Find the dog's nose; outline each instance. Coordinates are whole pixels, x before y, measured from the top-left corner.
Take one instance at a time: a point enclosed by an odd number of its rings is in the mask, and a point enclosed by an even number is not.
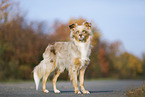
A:
[[[83,34],[79,34],[80,38],[82,35]]]

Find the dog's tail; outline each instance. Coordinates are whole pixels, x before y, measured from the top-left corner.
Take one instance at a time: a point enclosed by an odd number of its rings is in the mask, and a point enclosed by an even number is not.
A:
[[[33,75],[36,87],[36,90],[38,90],[40,79],[37,72],[37,67],[35,70],[34,68]]]
[[[33,75],[36,87],[36,90],[38,90],[40,80],[44,74],[45,70],[44,71],[43,65],[44,61],[41,61],[40,64],[35,67],[33,71]]]

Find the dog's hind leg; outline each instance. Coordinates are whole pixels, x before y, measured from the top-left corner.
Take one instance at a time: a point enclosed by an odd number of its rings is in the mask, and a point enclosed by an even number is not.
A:
[[[60,92],[56,87],[56,82],[58,78],[61,73],[61,71],[59,69],[53,78],[52,82],[53,80],[53,88],[55,93],[60,93]]]
[[[43,92],[48,93],[49,92],[46,88],[46,83],[47,79],[52,71],[55,69],[56,62],[51,62],[53,63],[46,63],[50,65],[47,65],[49,66],[49,70],[48,67],[46,67],[46,71],[44,76],[43,77]]]
[[[90,92],[86,90],[85,91],[84,84],[84,75],[86,67],[85,67],[81,68],[81,69],[79,73],[79,77],[80,85],[81,89],[84,94],[90,94]]]
[[[46,88],[46,83],[47,79],[51,72],[47,73],[46,72],[44,76],[43,77],[43,91],[44,93],[48,93],[49,92]]]

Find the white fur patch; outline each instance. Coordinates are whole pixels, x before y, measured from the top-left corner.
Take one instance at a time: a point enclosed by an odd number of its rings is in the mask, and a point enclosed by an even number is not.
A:
[[[81,92],[83,92],[83,94],[90,94],[90,92],[86,90]]]
[[[56,90],[53,91],[56,93],[60,93],[60,91],[56,89]]]
[[[49,91],[48,90],[44,90],[44,93],[49,93]]]
[[[80,90],[77,94],[81,94]]]

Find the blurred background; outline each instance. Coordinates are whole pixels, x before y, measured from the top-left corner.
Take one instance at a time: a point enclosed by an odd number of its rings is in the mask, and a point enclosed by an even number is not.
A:
[[[85,21],[91,22],[92,24],[93,37],[92,42],[92,52],[90,57],[91,61],[86,71],[85,78],[88,79],[110,78],[113,79],[145,79],[145,1],[143,0],[105,0],[47,0],[0,0],[0,81],[19,80],[32,80],[32,73],[33,69],[42,59],[42,54],[49,43],[52,43],[58,41],[69,41],[69,30],[68,25],[75,23],[81,24]],[[64,80],[68,80],[69,78],[66,70],[58,79]],[[49,78],[51,79],[54,74]]]

